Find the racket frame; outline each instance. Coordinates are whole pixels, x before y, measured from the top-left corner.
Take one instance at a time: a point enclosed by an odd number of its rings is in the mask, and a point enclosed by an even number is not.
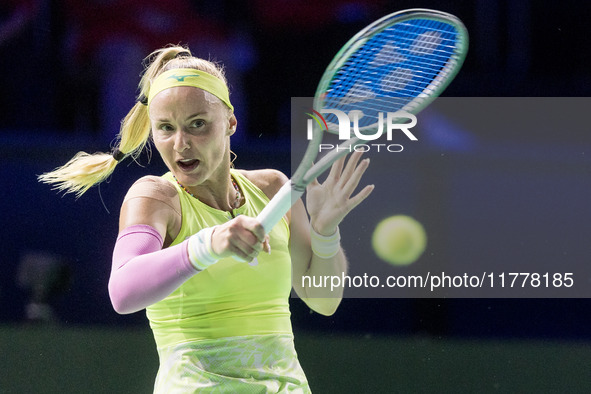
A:
[[[412,101],[404,106],[403,110],[416,115],[440,95],[459,72],[467,53],[469,43],[467,30],[459,18],[447,13],[428,9],[415,8],[396,12],[385,16],[372,23],[357,33],[342,47],[329,64],[321,78],[315,94],[313,106],[316,111],[322,111],[325,94],[335,75],[356,50],[376,34],[393,25],[417,18],[444,22],[453,25],[457,31],[456,50],[438,76],[439,80],[436,86],[430,85]],[[318,150],[323,138],[323,132],[313,125],[313,134],[300,163],[297,169],[290,180],[286,182],[257,217],[267,233],[278,223],[291,207],[303,194],[308,184],[324,172],[337,160],[350,152],[350,148],[359,142],[360,137],[354,137],[342,143],[335,149],[325,155],[314,165],[314,161],[318,154]],[[337,133],[329,127],[327,131],[331,133]],[[429,94],[424,93],[427,89],[431,90]]]

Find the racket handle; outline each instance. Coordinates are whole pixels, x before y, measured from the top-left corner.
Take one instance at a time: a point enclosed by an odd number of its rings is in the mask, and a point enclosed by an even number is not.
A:
[[[257,217],[265,229],[265,233],[269,233],[272,229],[289,210],[294,203],[301,197],[305,189],[301,191],[293,190],[291,181],[287,181],[275,195]]]

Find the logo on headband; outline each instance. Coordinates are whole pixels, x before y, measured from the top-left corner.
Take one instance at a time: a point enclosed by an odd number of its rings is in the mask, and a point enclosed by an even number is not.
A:
[[[199,77],[199,75],[194,74],[180,75],[174,74],[170,76],[166,79],[175,79],[179,82],[184,82],[185,78],[192,77]]]

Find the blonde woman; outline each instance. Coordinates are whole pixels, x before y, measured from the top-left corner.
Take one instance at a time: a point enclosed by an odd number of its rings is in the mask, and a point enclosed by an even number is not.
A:
[[[159,354],[160,366],[155,384],[155,393],[207,391],[224,392],[310,392],[294,348],[288,300],[292,286],[312,310],[324,315],[333,315],[342,298],[342,288],[329,294],[326,289],[301,287],[301,275],[343,275],[347,268],[346,258],[340,247],[338,225],[348,213],[371,193],[373,186],[365,186],[358,194],[353,193],[369,163],[355,154],[346,162],[336,162],[324,183],[313,182],[307,190],[307,210],[300,200],[267,236],[255,217],[288,179],[276,170],[245,171],[233,169],[230,156],[230,136],[235,133],[237,125],[223,72],[216,64],[192,56],[186,47],[167,47],[153,53],[140,83],[141,96],[123,122],[118,147],[110,154],[78,154],[64,166],[41,176],[42,181],[56,185],[59,189],[80,194],[106,178],[124,157],[138,155],[150,137],[170,172],[160,177],[149,176],[139,179],[129,190],[122,205],[108,291],[114,308],[121,315],[146,309]]]

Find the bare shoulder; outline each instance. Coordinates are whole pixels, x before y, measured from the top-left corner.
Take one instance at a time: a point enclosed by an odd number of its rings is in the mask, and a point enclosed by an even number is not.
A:
[[[259,170],[238,170],[241,174],[263,191],[268,198],[272,198],[284,184],[288,181],[288,177],[280,171],[272,169],[261,169]]]
[[[124,199],[120,215],[120,227],[121,229],[134,224],[146,224],[158,229],[162,235],[167,234],[173,234],[175,229],[179,228],[181,220],[181,206],[179,197],[176,189],[172,183],[163,178],[155,176],[146,176],[137,180],[129,189]]]
[[[144,176],[136,181],[129,189],[125,197],[124,201],[139,197],[145,197],[155,199],[164,202],[171,202],[178,199],[178,194],[173,184],[162,177],[152,176]]]

